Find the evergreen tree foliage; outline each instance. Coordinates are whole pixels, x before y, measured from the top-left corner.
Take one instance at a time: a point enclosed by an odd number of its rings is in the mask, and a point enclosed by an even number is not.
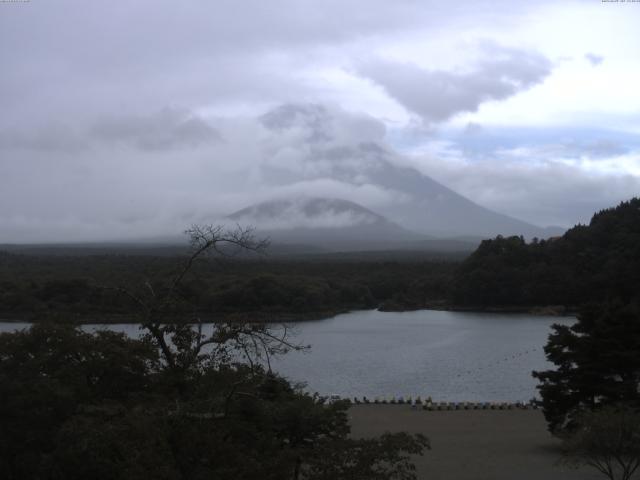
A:
[[[578,225],[569,230],[561,237],[527,242],[521,237],[498,237],[492,240],[485,240],[473,254],[462,263],[455,276],[452,295],[453,303],[458,305],[495,306],[564,305],[568,307],[576,307],[591,301],[601,301],[614,297],[627,302],[640,296],[640,198],[634,198],[613,208],[596,213],[588,226]]]
[[[541,404],[550,430],[555,433],[570,430],[577,425],[576,420],[586,411],[596,410],[606,405],[617,404],[640,407],[640,309],[637,304],[626,304],[615,302],[608,304],[589,305],[583,308],[576,323],[572,326],[554,325],[545,352],[548,360],[555,365],[556,369],[532,373],[540,382],[539,389],[542,399]]]

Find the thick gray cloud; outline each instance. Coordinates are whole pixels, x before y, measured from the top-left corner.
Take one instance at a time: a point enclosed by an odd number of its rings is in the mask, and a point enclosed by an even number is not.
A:
[[[156,114],[145,116],[112,117],[98,121],[91,130],[91,137],[109,143],[128,145],[143,150],[155,151],[186,147],[194,148],[201,145],[222,140],[220,134],[201,118],[183,110],[166,108]]]
[[[445,120],[459,113],[476,111],[482,103],[493,100],[502,100],[542,82],[551,71],[551,61],[536,53],[492,46],[486,48],[485,54],[491,58],[479,62],[477,66],[469,72],[459,72],[428,70],[413,64],[394,62],[380,59],[366,63],[358,71],[382,86],[389,94],[409,110],[418,114],[427,122],[437,122]]]
[[[61,152],[85,154],[88,149],[104,146],[124,146],[146,151],[157,151],[184,148],[195,148],[209,143],[222,141],[220,134],[202,118],[185,109],[172,108],[166,107],[159,111],[148,115],[127,115],[103,117],[96,120],[93,125],[73,128],[60,122],[52,122],[31,127],[0,129],[0,150],[32,150],[48,152]]]
[[[0,132],[0,150],[20,149],[21,150],[37,150],[52,152],[79,152],[86,149],[88,145],[87,140],[80,133],[69,127],[60,123],[34,126],[30,129],[26,129],[8,128]]]

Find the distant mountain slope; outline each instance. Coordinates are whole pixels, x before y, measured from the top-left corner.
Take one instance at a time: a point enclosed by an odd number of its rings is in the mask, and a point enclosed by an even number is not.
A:
[[[542,228],[483,207],[446,187],[410,165],[410,160],[402,157],[386,145],[384,126],[368,118],[364,119],[314,104],[285,104],[266,113],[261,119],[263,126],[275,136],[282,136],[285,140],[282,154],[291,155],[290,138],[302,138],[302,147],[292,150],[298,153],[297,162],[303,167],[292,173],[276,161],[261,165],[261,177],[267,184],[285,186],[296,182],[329,179],[342,185],[352,185],[354,193],[365,186],[387,196],[390,200],[376,209],[380,214],[409,230],[439,237],[478,236],[486,238],[498,235],[523,235],[528,238],[537,237],[544,238],[564,233],[562,228]],[[348,193],[340,195],[354,200]]]
[[[286,198],[276,199],[249,206],[228,216],[231,220],[242,222],[252,220],[257,227],[264,227],[272,229],[297,227],[318,228],[338,228],[346,226],[369,224],[383,225],[391,223],[384,217],[354,202],[335,198],[307,197]]]
[[[259,236],[269,236],[274,243],[307,245],[333,250],[368,250],[405,248],[429,239],[427,236],[407,230],[382,216],[356,203],[342,199],[314,197],[296,197],[268,201],[247,207],[228,216],[229,220],[244,225],[251,225],[255,227]]]
[[[488,209],[477,204],[412,168],[399,166],[384,162],[370,175],[377,184],[390,189],[399,190],[412,196],[415,202],[399,208],[393,206],[381,212],[399,223],[421,232],[444,237],[468,235],[473,236],[491,237],[499,234],[506,235],[522,235],[528,238],[538,237],[543,238],[562,234],[564,229],[557,227],[543,228]]]

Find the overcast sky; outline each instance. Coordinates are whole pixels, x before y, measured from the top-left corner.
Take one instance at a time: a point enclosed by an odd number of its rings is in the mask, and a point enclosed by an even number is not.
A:
[[[589,220],[591,213],[640,193],[640,2],[570,2],[346,0],[87,1],[33,0],[0,4],[0,242],[107,239],[175,233],[191,223],[214,219],[261,200],[289,194],[312,194],[348,198],[373,209],[408,199],[403,191],[386,189],[367,180],[367,158],[326,152],[348,152],[353,145],[380,145],[398,165],[409,165],[481,205],[535,224],[568,226]],[[363,176],[340,177],[338,162],[357,162]],[[313,157],[322,144],[322,159]]]

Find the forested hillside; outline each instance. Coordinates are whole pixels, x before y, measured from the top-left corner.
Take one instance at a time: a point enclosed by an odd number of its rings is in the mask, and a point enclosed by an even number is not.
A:
[[[600,301],[614,297],[626,302],[640,295],[640,198],[634,198],[613,208],[596,213],[588,225],[577,225],[560,237],[533,241],[528,243],[521,237],[500,237],[483,241],[477,250],[460,265],[453,285],[452,300],[455,305],[480,306],[517,306],[554,305],[577,306],[590,301]]]

